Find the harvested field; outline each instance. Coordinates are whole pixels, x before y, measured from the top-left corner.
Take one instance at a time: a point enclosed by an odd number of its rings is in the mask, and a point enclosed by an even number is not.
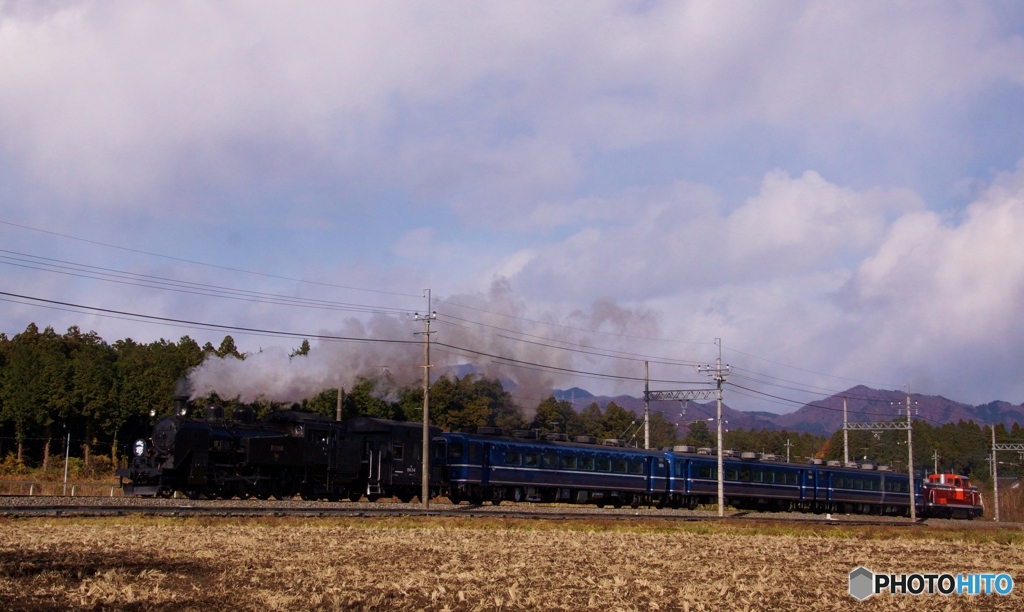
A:
[[[15,609],[400,609],[458,610],[495,609],[751,610],[766,609],[1024,609],[1024,584],[1016,585],[1011,596],[876,596],[860,604],[847,595],[847,574],[859,564],[878,572],[1006,572],[1018,579],[1024,575],[1024,533],[1016,529],[963,530],[850,526],[832,528],[725,523],[673,525],[642,521],[625,525],[618,522],[479,519],[163,519],[130,517],[123,519],[7,519],[0,521],[0,607]]]

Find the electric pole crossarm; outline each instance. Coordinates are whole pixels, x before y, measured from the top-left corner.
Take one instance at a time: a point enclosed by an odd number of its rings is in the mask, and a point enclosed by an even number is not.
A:
[[[674,390],[652,391],[645,391],[645,401],[651,401],[693,400],[701,399],[708,400],[717,398],[717,389],[710,388],[708,389]]]
[[[1015,444],[1003,443],[1001,444],[993,444],[993,451],[1013,451],[1024,452],[1024,444]]]
[[[853,423],[848,423],[844,425],[844,430],[868,430],[872,431],[895,430],[906,430],[911,429],[911,425],[906,422],[855,422]]]

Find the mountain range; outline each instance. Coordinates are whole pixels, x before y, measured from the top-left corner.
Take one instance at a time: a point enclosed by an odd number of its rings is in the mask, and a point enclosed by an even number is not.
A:
[[[822,435],[828,435],[842,428],[844,397],[847,403],[848,420],[852,422],[875,421],[889,421],[906,415],[907,393],[900,391],[880,390],[858,385],[847,390],[784,414],[761,411],[742,411],[728,407],[728,388],[726,388],[722,414],[728,428],[784,430]],[[1024,406],[1002,401],[996,401],[976,406],[954,401],[941,396],[909,394],[914,417],[935,425],[962,420],[983,424],[1005,424],[1008,428],[1015,422],[1024,424]],[[651,411],[661,411],[666,418],[685,432],[689,423],[696,420],[713,419],[716,413],[715,401],[705,402],[651,402]],[[643,399],[625,395],[615,396],[597,396],[577,387],[565,390],[554,390],[555,399],[571,401],[576,410],[582,410],[595,401],[603,409],[611,401],[624,408],[642,415]]]

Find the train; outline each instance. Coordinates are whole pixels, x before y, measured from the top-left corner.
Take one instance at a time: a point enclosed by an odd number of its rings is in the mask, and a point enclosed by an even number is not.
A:
[[[136,440],[130,465],[117,471],[125,494],[168,497],[177,492],[189,498],[292,498],[330,501],[393,498],[407,503],[421,494],[422,432],[421,424],[363,417],[342,421],[295,409],[275,411],[257,422],[251,407],[238,406],[228,414],[222,406],[208,406],[202,415],[194,415],[186,397],[175,397],[175,413],[155,422],[150,438]],[[480,427],[474,432],[445,432],[431,426],[429,491],[432,497],[446,497],[452,503],[548,502],[620,507],[692,508],[717,502],[717,457],[711,450],[679,445],[671,449],[649,450],[627,447],[622,441],[561,434],[538,435],[536,431],[505,432],[495,427]],[[892,515],[909,515],[912,494],[918,516],[969,519],[981,516],[984,509],[979,491],[964,475],[938,474],[910,482],[909,476],[872,463],[845,464],[814,459],[807,463],[789,463],[771,454],[724,452],[724,493],[727,505],[749,510]]]

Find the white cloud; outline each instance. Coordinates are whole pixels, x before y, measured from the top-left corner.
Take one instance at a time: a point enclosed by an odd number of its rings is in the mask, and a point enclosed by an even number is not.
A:
[[[744,126],[773,126],[817,140],[834,125],[857,124],[880,132],[919,128],[911,118],[934,104],[968,100],[998,83],[1024,83],[1024,42],[1001,31],[997,12],[985,5],[906,7],[820,3],[656,3],[641,10],[620,2],[473,4],[422,7],[408,4],[94,3],[69,2],[51,10],[12,8],[0,14],[0,131],[9,163],[22,164],[39,181],[65,196],[83,196],[115,208],[137,207],[137,196],[186,182],[232,185],[255,181],[298,183],[317,177],[347,184],[398,184],[419,199],[444,201],[473,220],[502,227],[530,213],[539,202],[565,200],[586,176],[584,169],[594,153],[627,151],[646,144],[731,134]]]
[[[627,299],[646,299],[711,286],[827,270],[867,253],[881,240],[892,217],[922,207],[920,200],[905,190],[874,189],[861,193],[831,184],[812,171],[794,179],[777,170],[766,175],[759,193],[731,212],[723,211],[705,187],[678,186],[667,192],[651,192],[646,202],[635,193],[595,205],[596,210],[623,209],[613,225],[589,225],[562,242],[540,250],[513,280],[531,294],[596,297],[611,293]]]

